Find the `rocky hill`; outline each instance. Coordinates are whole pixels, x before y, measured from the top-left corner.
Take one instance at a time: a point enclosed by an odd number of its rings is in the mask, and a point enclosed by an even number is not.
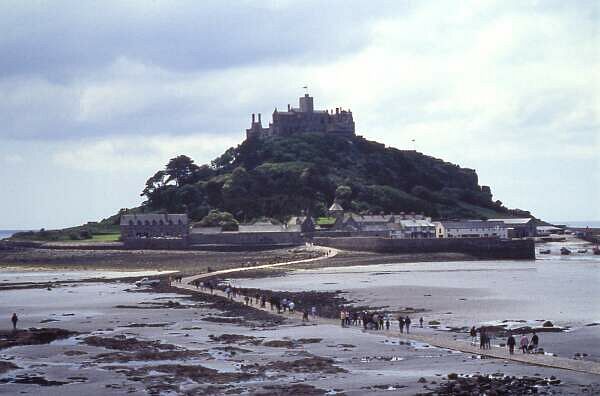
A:
[[[346,209],[359,213],[417,212],[440,218],[483,218],[509,216],[509,212],[500,201],[494,201],[489,187],[479,185],[476,172],[414,151],[399,150],[359,137],[338,137],[321,134],[302,134],[294,136],[265,139],[248,139],[236,147],[228,150],[209,165],[197,166],[190,157],[180,156],[175,158],[148,180],[142,194],[146,199],[142,209],[154,211],[186,212],[195,220],[200,220],[214,209],[232,213],[238,221],[246,222],[265,217],[283,220],[289,216],[307,212],[315,216],[323,215],[335,199]]]

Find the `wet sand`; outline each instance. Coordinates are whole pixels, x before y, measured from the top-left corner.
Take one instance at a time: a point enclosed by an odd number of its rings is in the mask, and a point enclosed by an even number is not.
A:
[[[1,360],[10,363],[0,375],[0,393],[59,393],[63,395],[98,394],[222,394],[226,392],[257,394],[391,394],[412,394],[432,392],[445,384],[460,381],[446,379],[452,373],[465,374],[463,381],[469,381],[468,375],[500,373],[518,378],[510,381],[526,386],[528,381],[555,394],[579,394],[584,388],[591,394],[600,390],[597,376],[513,363],[494,359],[479,359],[477,355],[458,353],[417,343],[401,342],[395,337],[364,332],[356,328],[347,329],[315,321],[305,324],[293,317],[285,319],[216,297],[200,294],[190,295],[164,285],[157,289],[140,289],[127,282],[66,284],[51,290],[16,290],[0,292],[3,303],[0,309],[0,318],[15,308],[21,317],[20,328],[37,327],[62,328],[79,334],[40,345],[26,345],[0,349]],[[557,378],[560,383],[550,384],[546,379]],[[52,318],[53,322],[39,323]],[[524,375],[533,378],[520,380]]]
[[[451,390],[507,389],[515,395],[534,390],[551,394],[600,393],[600,376],[494,359],[485,359],[475,353],[461,353],[416,342],[405,342],[392,335],[363,332],[361,328],[343,328],[319,320],[303,323],[295,317],[282,318],[216,296],[182,291],[165,285],[155,289],[135,287],[129,278],[109,281],[58,283],[49,290],[43,288],[0,290],[0,318],[7,318],[0,327],[8,331],[10,314],[15,311],[20,315],[19,328],[57,328],[78,334],[40,345],[24,345],[0,349],[0,393],[51,393],[64,395],[111,394],[303,394],[456,394]],[[29,251],[17,269],[37,264],[46,268],[67,268],[62,279],[86,280],[86,268],[153,269],[180,269],[195,274],[209,263],[219,269],[251,264],[253,260],[271,262],[309,257],[307,253],[283,251],[246,253],[169,252],[169,258],[155,251],[147,262],[142,259],[144,252],[114,252],[93,254],[81,264],[84,254],[60,252],[50,263],[43,263],[45,252]],[[345,252],[334,257],[296,266],[312,270],[324,266],[337,268],[352,265],[411,262],[416,256],[388,256]],[[369,294],[353,296],[335,285],[325,285],[333,289],[327,299],[322,292],[308,292],[306,303],[330,305],[332,318],[341,304],[376,305]],[[488,297],[488,290],[438,286],[430,291],[440,305],[457,294],[468,293],[473,300]],[[565,350],[558,353],[564,357],[573,351],[573,345],[561,338],[551,341],[551,337],[575,334],[544,334],[541,339]],[[286,269],[244,272],[246,280],[269,275],[265,282],[290,272]],[[422,289],[406,289],[402,293],[419,297],[412,308],[423,307],[429,316],[435,310],[417,302],[426,297]],[[454,256],[421,256],[420,261],[462,260],[469,258]],[[443,329],[439,335],[461,338],[464,334]],[[600,327],[590,326],[581,340]],[[311,282],[328,283],[317,274]],[[342,282],[348,276],[341,274],[335,282]],[[295,296],[299,304],[306,297]],[[16,281],[12,276],[3,285]],[[435,335],[436,329],[423,329]],[[69,275],[69,268],[79,270]],[[374,277],[388,277],[386,272]]]

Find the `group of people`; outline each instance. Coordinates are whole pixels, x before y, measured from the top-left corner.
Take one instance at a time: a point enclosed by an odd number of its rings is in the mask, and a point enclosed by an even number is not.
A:
[[[275,295],[268,296],[257,292],[252,292],[248,290],[240,289],[228,284],[220,287],[226,295],[228,299],[232,300],[239,297],[243,297],[245,305],[250,306],[256,306],[262,308],[266,308],[267,302],[271,311],[277,311],[278,314],[287,312],[294,313],[297,309],[296,304],[292,299],[286,298],[281,299]],[[195,281],[194,285],[202,290],[209,289],[211,294],[214,294],[214,289],[217,288],[217,284],[212,281]],[[307,308],[302,308],[302,317],[303,321],[309,321],[309,317],[316,318],[317,316],[317,309],[314,305],[310,310]]]
[[[537,352],[539,344],[539,337],[534,330],[530,341],[525,333],[523,333],[520,339],[519,344],[520,348],[524,354],[527,353],[533,353]],[[509,353],[513,355],[515,347],[516,343],[516,340],[512,334],[509,334],[507,341],[507,345],[509,349]]]
[[[476,345],[477,335],[479,331],[479,349],[491,349],[491,336],[483,326],[478,330],[473,326],[470,330],[470,334],[473,345]]]
[[[477,333],[479,333],[479,345],[480,349],[491,349],[491,337],[486,328],[482,327],[477,330],[474,325],[470,330],[470,335],[472,340],[472,344],[475,345],[477,338]],[[519,347],[523,353],[534,353],[538,350],[539,342],[539,337],[534,330],[530,341],[526,333],[523,333],[519,341]],[[517,343],[515,336],[509,332],[506,344],[511,355],[514,354],[515,347]]]
[[[350,311],[345,309],[340,311],[340,319],[342,327],[347,327],[352,325],[357,326],[361,326],[366,330],[390,330],[391,324],[393,317],[391,313],[385,313],[362,311]],[[412,320],[407,316],[406,317],[398,316],[397,319],[399,327],[400,333],[409,333]],[[422,316],[419,320],[421,329],[423,326],[423,319]]]

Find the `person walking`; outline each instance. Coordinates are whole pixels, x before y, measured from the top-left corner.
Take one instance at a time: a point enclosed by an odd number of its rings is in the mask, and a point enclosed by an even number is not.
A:
[[[309,320],[309,316],[308,309],[303,309],[303,314],[302,321],[305,322]]]
[[[405,324],[404,320],[402,316],[399,316],[398,319],[400,333],[403,333],[404,331],[404,324]]]
[[[344,310],[341,310],[340,313],[341,327],[345,327],[346,314]]]
[[[511,333],[510,332],[507,341],[507,345],[509,350],[509,354],[512,355],[514,354],[514,349],[516,344],[516,340],[515,339]]]
[[[385,327],[386,325],[386,330],[388,330],[389,332],[390,326],[390,319],[389,315],[386,316]]]
[[[407,316],[406,315],[405,322],[406,332],[408,335],[409,331],[409,328],[411,323],[411,319]]]
[[[13,326],[13,330],[16,330],[17,328],[18,317],[16,313],[13,313],[11,319]]]
[[[524,334],[523,334],[520,340],[520,345],[522,352],[523,353],[527,353],[527,350],[529,342],[528,337]]]
[[[534,351],[532,352],[537,352],[539,342],[539,338],[535,331],[534,330],[531,340],[531,349]]]
[[[472,326],[472,328],[470,330],[471,341],[472,345],[476,345],[476,341],[477,333],[475,326]]]
[[[424,328],[423,327],[424,318],[422,317],[421,316],[419,320],[420,328]]]
[[[480,349],[485,349],[487,336],[486,332],[482,327],[480,330]]]
[[[314,305],[313,307],[312,305],[311,312],[313,319],[315,319],[317,315],[317,309]]]

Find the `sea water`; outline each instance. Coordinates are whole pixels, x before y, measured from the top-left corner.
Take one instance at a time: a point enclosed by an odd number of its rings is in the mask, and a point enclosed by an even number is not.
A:
[[[468,326],[478,323],[507,320],[542,321],[549,320],[560,326],[580,327],[588,324],[600,322],[600,294],[597,287],[600,282],[600,256],[587,255],[563,257],[553,254],[544,259],[515,261],[505,260],[435,262],[386,264],[362,266],[336,267],[291,271],[287,275],[258,279],[233,279],[232,283],[245,287],[286,291],[338,291],[356,306],[383,307],[389,311],[408,307],[426,310],[422,315],[429,319],[436,319],[449,326]]]

